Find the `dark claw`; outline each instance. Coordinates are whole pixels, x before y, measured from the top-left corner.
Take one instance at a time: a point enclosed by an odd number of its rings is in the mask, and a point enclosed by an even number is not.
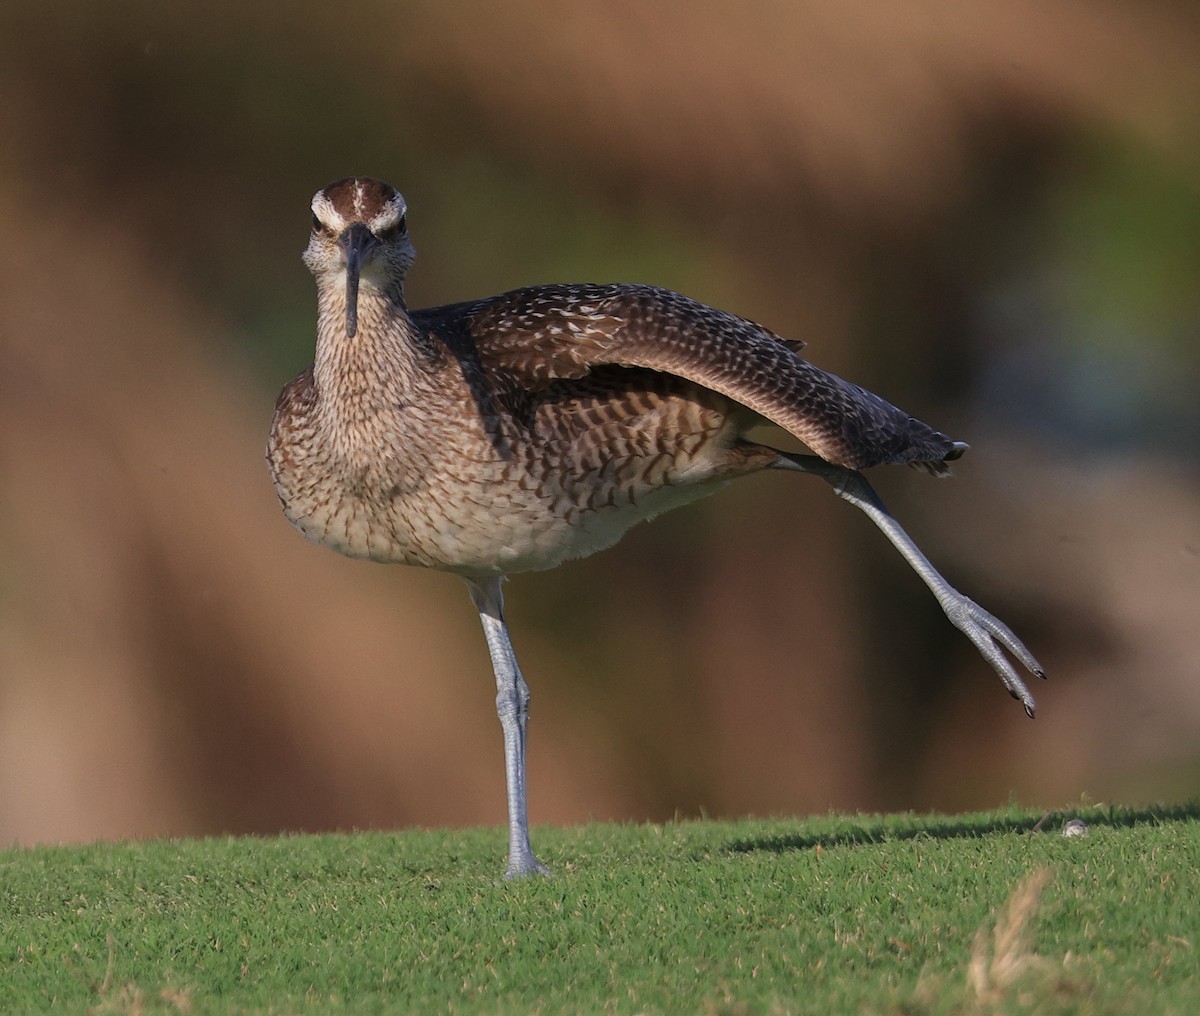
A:
[[[1040,678],[1046,678],[1043,670],[1029,651],[1004,623],[957,591],[947,591],[942,600],[943,608],[951,622],[963,632],[997,673],[1010,695],[1022,703],[1028,716],[1033,718],[1036,713],[1034,699],[1000,647],[1006,649],[1033,674]]]

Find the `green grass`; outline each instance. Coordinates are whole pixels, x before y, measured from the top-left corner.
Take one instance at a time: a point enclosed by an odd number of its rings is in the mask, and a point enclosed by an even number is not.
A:
[[[161,842],[15,850],[0,854],[0,1013],[559,1013],[563,1012],[776,1013],[1193,1013],[1200,1010],[1200,807],[1148,810],[1080,809],[1090,835],[1064,838],[1060,813],[1034,828],[1040,816],[1014,810],[958,817],[900,815],[534,830],[540,855],[559,872],[555,878],[499,883],[504,835],[495,829]]]

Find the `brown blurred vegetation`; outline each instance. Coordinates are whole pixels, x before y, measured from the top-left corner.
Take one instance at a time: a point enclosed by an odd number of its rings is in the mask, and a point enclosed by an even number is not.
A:
[[[975,447],[947,483],[897,469],[873,477],[912,533],[954,582],[1015,626],[1052,674],[1031,724],[873,528],[814,480],[761,476],[635,532],[614,552],[509,585],[509,618],[534,693],[531,780],[533,822],[874,808],[970,808],[1016,798],[1028,804],[1194,797],[1200,772],[1200,417],[1194,396],[1200,367],[1200,14],[1187,2],[836,2],[494,4],[64,3],[0,8],[0,840],[22,842],[327,827],[500,822],[503,768],[486,651],[464,589],[450,577],[346,561],[297,537],[279,514],[261,456],[275,391],[311,359],[315,313],[311,281],[300,263],[312,191],[342,174],[380,175],[407,193],[419,258],[408,292],[418,306],[539,282],[618,279],[661,283],[809,340],[813,361],[868,385]]]

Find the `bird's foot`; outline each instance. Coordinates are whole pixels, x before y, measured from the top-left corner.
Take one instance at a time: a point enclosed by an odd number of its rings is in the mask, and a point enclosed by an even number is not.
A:
[[[508,864],[504,876],[505,881],[533,876],[553,876],[553,871],[542,863],[529,850],[518,854],[510,854]]]
[[[1033,719],[1036,707],[1034,699],[1003,650],[1007,649],[1027,670],[1039,678],[1045,679],[1044,670],[1024,644],[1018,639],[1006,624],[962,594],[953,590],[940,598],[944,610],[951,623],[966,635],[996,672],[1010,695],[1021,702],[1027,714]]]

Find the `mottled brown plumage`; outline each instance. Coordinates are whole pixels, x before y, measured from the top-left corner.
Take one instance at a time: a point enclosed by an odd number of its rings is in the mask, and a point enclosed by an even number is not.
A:
[[[1037,673],[1037,664],[1006,627],[946,584],[883,507],[857,470],[882,463],[909,463],[939,474],[966,448],[868,391],[815,367],[799,356],[804,343],[782,338],[752,321],[651,286],[578,284],[534,287],[444,307],[409,312],[404,299],[404,277],[413,259],[402,196],[380,181],[349,177],[318,192],[313,203],[313,231],[304,258],[319,283],[316,363],[282,390],[267,450],[272,473],[286,515],[305,535],[346,555],[448,570],[467,579],[485,627],[496,673],[509,777],[510,875],[543,870],[529,849],[524,802],[525,689],[501,615],[500,579],[514,572],[547,568],[610,546],[633,524],[708,494],[735,477],[770,467],[817,473],[873,518],[929,585],[954,623],[965,631],[1032,715],[1033,702],[995,640]],[[765,418],[802,440],[818,457],[789,455],[744,437]]]
[[[364,281],[355,307],[347,285],[322,291],[318,362],[283,391],[272,435],[271,463],[286,511],[303,533],[346,554],[483,576],[550,567],[609,545],[635,522],[708,493],[723,480],[775,463],[779,452],[743,441],[742,434],[762,416],[787,429],[826,460],[853,469],[884,463],[916,463],[941,473],[963,447],[867,391],[809,364],[799,356],[800,342],[784,340],[757,324],[663,289],[637,285],[558,285],[522,289],[474,302],[409,312],[403,302],[403,274],[412,252],[401,248],[381,286]],[[403,219],[399,195],[383,184],[345,180],[323,192],[342,226],[376,220],[384,233]],[[353,336],[342,325],[351,306],[357,323]]]

